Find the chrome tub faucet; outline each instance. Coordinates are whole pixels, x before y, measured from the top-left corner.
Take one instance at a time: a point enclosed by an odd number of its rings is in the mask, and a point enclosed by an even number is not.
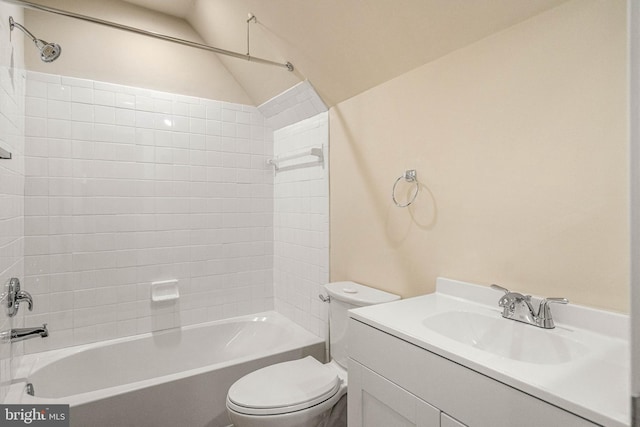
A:
[[[549,304],[555,303],[566,304],[569,302],[567,298],[546,298],[542,299],[536,312],[531,302],[531,295],[524,295],[516,292],[512,292],[505,288],[495,284],[491,284],[492,289],[504,292],[504,295],[499,299],[498,304],[503,310],[502,315],[505,318],[522,322],[546,329],[553,329],[555,326]]]
[[[27,328],[17,328],[2,332],[0,336],[3,341],[8,341],[12,343],[38,337],[44,338],[49,335],[46,322],[41,327]]]
[[[7,289],[0,299],[0,301],[5,300],[5,306],[7,317],[14,317],[17,313],[21,302],[27,302],[29,311],[33,311],[33,299],[29,293],[20,289],[20,282],[18,278],[11,278],[7,285]],[[0,340],[7,342],[17,342],[37,337],[46,338],[49,334],[46,323],[40,327],[30,328],[16,328],[0,332]]]

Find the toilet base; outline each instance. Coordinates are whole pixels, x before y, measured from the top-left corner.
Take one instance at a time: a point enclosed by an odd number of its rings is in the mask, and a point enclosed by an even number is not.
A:
[[[321,425],[321,427],[347,427],[347,396],[345,393],[333,407],[331,411],[329,416],[325,419]]]

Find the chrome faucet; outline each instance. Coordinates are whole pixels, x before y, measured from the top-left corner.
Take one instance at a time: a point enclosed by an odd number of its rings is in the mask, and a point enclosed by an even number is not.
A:
[[[2,332],[0,335],[3,341],[17,342],[37,337],[39,336],[43,338],[47,337],[49,335],[46,322],[42,327],[28,328],[17,328]]]
[[[512,292],[507,289],[492,283],[491,288],[495,290],[503,291],[504,295],[498,300],[498,305],[503,309],[502,316],[505,318],[522,322],[546,329],[553,329],[555,326],[549,304],[554,303],[567,304],[569,301],[565,298],[544,298],[540,303],[538,307],[537,314],[531,302],[531,295],[523,295],[516,292]]]

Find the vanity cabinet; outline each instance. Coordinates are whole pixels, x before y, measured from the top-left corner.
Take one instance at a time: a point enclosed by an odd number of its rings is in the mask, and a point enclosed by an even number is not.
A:
[[[354,319],[349,319],[349,354],[348,427],[410,426],[427,427],[537,427],[541,426],[592,427],[597,425],[585,419],[429,351]]]
[[[440,411],[436,408],[369,369],[350,359],[349,364],[348,404],[349,426],[373,427],[378,426],[411,427],[440,427]]]

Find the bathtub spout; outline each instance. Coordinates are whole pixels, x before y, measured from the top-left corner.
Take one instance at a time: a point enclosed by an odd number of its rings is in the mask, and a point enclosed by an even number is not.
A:
[[[49,336],[46,322],[42,327],[28,328],[17,328],[6,331],[2,333],[2,339],[7,340],[11,342],[16,342],[34,338],[38,336],[44,338]]]

